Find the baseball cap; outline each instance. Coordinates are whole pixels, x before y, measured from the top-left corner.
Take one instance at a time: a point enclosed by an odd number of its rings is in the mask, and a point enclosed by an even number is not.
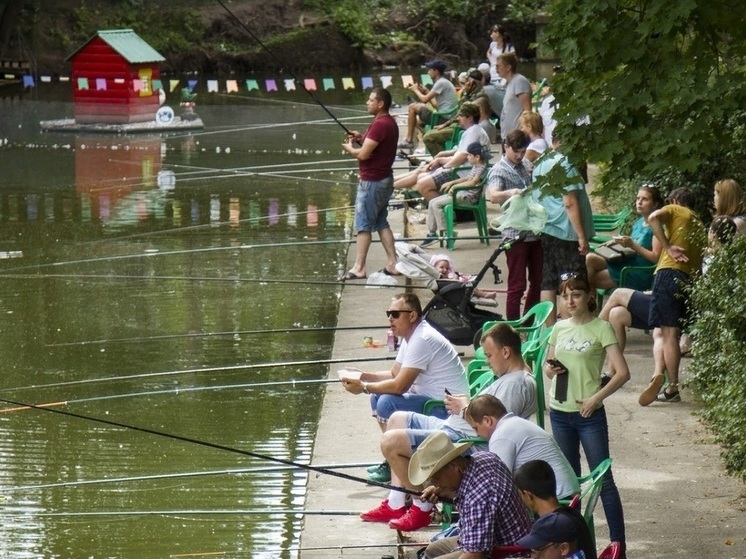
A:
[[[519,539],[515,544],[528,549],[538,549],[552,543],[575,542],[578,538],[578,530],[576,522],[571,517],[566,514],[558,512],[553,512],[539,518],[534,524],[529,534]]]
[[[443,60],[436,59],[426,62],[425,67],[429,69],[431,68],[436,69],[439,73],[443,74],[446,69],[446,64]]]

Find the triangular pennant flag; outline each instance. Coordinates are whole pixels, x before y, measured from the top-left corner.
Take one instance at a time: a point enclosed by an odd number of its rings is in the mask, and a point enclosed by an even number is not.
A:
[[[343,77],[342,79],[342,83],[343,89],[347,90],[351,89],[355,89],[355,85],[353,79],[350,77]]]
[[[218,80],[207,80],[207,91],[217,93],[218,91]]]
[[[89,89],[88,78],[86,77],[79,77],[77,81],[78,83],[78,90],[87,90]]]
[[[402,86],[406,88],[414,84],[413,76],[409,75],[402,75]]]
[[[152,82],[152,87],[154,91],[161,90],[163,89],[163,84],[161,80],[159,79],[153,79]]]
[[[288,91],[292,91],[296,90],[295,80],[291,78],[289,79],[285,79],[284,82],[284,86],[287,92]]]
[[[277,82],[273,79],[267,79],[265,82],[267,92],[268,91],[278,91]]]
[[[304,81],[304,86],[307,91],[316,91],[317,87],[315,79],[311,78],[306,78]]]
[[[226,83],[226,89],[227,93],[238,92],[238,87],[237,80],[227,80]]]
[[[36,86],[35,85],[34,77],[31,75],[24,75],[23,78],[23,84],[25,88],[28,88]]]
[[[335,89],[335,84],[333,78],[323,78],[323,82],[324,90],[331,90]]]
[[[421,80],[420,80],[422,85],[432,85],[433,83],[431,76],[426,73],[421,75]]]
[[[134,91],[140,91],[142,88],[142,81],[138,78],[134,79],[133,80],[133,87]]]
[[[39,80],[43,83],[51,83],[51,76],[41,76]]]
[[[197,85],[198,81],[199,80],[188,80],[187,85],[190,92],[193,92]]]
[[[372,77],[367,76],[363,77],[362,77],[361,81],[362,89],[364,90],[368,88],[373,88],[373,81]]]
[[[392,84],[392,77],[390,76],[380,76],[383,88],[387,88],[391,86]]]
[[[175,90],[179,83],[179,80],[171,79],[173,80],[169,80],[169,86],[170,92],[173,92]]]
[[[261,89],[260,88],[257,80],[253,79],[247,79],[246,82],[246,86],[248,91],[257,90]]]
[[[106,80],[105,78],[96,78],[96,90],[99,91],[104,91],[107,89]]]

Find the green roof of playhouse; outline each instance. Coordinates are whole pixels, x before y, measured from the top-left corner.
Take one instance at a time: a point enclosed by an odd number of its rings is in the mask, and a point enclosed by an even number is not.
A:
[[[67,61],[71,59],[94,39],[99,37],[130,63],[138,63],[161,62],[166,59],[131,29],[119,29],[117,30],[101,30],[93,37],[67,57]]]

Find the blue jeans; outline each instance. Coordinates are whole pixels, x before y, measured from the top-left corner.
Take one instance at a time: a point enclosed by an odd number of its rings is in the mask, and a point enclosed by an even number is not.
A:
[[[389,228],[389,224],[387,220],[389,199],[393,193],[393,175],[379,181],[367,181],[361,180],[358,185],[356,200],[354,224],[356,231],[370,232],[383,230]]]
[[[608,425],[604,406],[585,419],[577,412],[563,412],[550,409],[550,418],[553,435],[558,445],[578,477],[581,473],[580,456],[581,443],[591,471],[597,467],[601,462],[610,457],[608,434]],[[610,541],[619,541],[622,546],[622,557],[626,552],[626,542],[623,510],[619,493],[614,481],[611,468],[604,477],[600,494],[610,534]]]
[[[387,421],[395,411],[408,411],[421,413],[425,402],[433,398],[429,396],[407,393],[401,395],[383,394],[374,394],[370,396],[371,409],[376,417],[383,422]],[[448,413],[444,406],[438,406],[433,408],[429,415],[444,419],[448,417]]]

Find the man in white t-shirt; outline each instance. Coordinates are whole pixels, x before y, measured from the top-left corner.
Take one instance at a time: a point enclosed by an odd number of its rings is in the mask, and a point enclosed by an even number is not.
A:
[[[499,55],[496,65],[498,73],[507,81],[500,119],[501,137],[506,138],[507,134],[518,127],[518,118],[523,111],[532,111],[532,94],[531,85],[527,78],[517,72],[518,59],[513,51]]]
[[[426,438],[434,432],[443,431],[454,441],[478,435],[463,417],[463,410],[470,405],[468,396],[463,393],[445,396],[445,405],[450,414],[446,420],[417,413],[399,412],[392,415],[381,442],[381,449],[391,469],[391,483],[395,486],[401,486],[416,490],[408,478],[409,461],[413,453]],[[489,364],[498,379],[483,390],[481,394],[495,394],[505,399],[510,409],[527,418],[537,410],[536,384],[521,354],[521,338],[517,331],[508,325],[500,324],[490,329],[482,338],[482,344]],[[371,522],[393,522],[392,527],[408,531],[415,530],[428,524],[432,505],[415,498],[408,513],[404,507],[404,493],[391,490],[387,499],[377,507],[361,515],[363,520]],[[371,476],[371,481],[384,481],[378,476]]]
[[[498,456],[513,472],[528,461],[541,459],[547,462],[555,473],[557,485],[557,495],[561,498],[568,498],[580,492],[578,480],[572,468],[552,436],[534,423],[508,412],[502,402],[493,395],[481,394],[470,402],[465,414],[465,418],[480,437],[489,441],[489,450]]]
[[[464,368],[456,351],[447,339],[422,319],[422,306],[416,294],[404,293],[395,297],[386,313],[394,335],[403,339],[394,365],[390,371],[364,372],[347,366],[347,371],[360,371],[359,378],[342,377],[342,384],[347,391],[353,394],[370,394],[372,413],[384,431],[391,415],[397,410],[422,411],[424,403],[431,399],[441,399],[446,392],[457,393],[468,392],[468,382]],[[433,415],[447,417],[446,409],[442,406],[433,409]]]
[[[447,121],[458,106],[458,97],[455,87],[451,81],[443,76],[447,65],[441,60],[432,60],[425,64],[429,75],[433,81],[433,85],[429,90],[421,84],[413,84],[409,86],[410,91],[416,96],[419,102],[411,103],[408,108],[407,132],[405,139],[397,146],[403,149],[412,149],[414,146],[415,132],[418,122],[423,126],[430,123],[433,113],[428,104],[444,115],[438,117],[436,124],[441,124]]]
[[[479,108],[474,103],[464,103],[460,108],[457,114],[458,125],[465,130],[457,147],[451,150],[443,151],[435,155],[431,162],[416,169],[395,177],[394,189],[414,188],[428,201],[440,195],[440,188],[447,182],[453,179],[452,174],[454,168],[465,165],[467,161],[467,147],[472,143],[477,142],[481,144],[484,152],[491,152],[491,143],[489,137],[483,128],[479,126],[480,114]]]

